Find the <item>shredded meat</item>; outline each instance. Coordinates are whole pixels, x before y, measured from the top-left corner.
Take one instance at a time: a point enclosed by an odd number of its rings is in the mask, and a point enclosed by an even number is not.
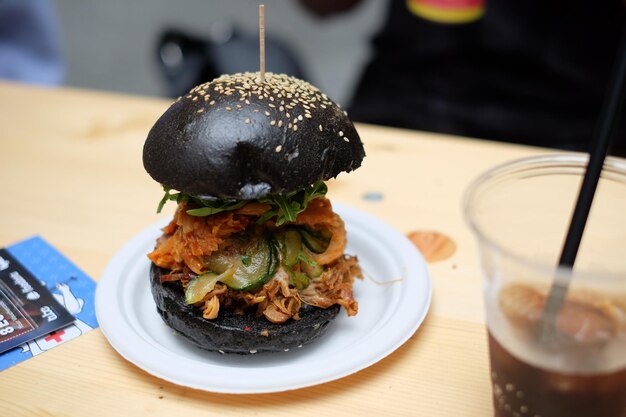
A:
[[[185,286],[191,279],[195,278],[196,275],[193,274],[188,272],[183,272],[185,273],[176,273],[164,274],[160,276],[160,281],[161,283],[168,282],[180,281],[184,283]]]
[[[302,303],[324,308],[340,303],[350,316],[357,314],[358,305],[353,296],[352,287],[355,277],[362,277],[356,258],[343,255],[346,243],[346,234],[343,221],[332,209],[330,201],[325,198],[318,198],[309,202],[306,210],[299,214],[294,223],[331,236],[327,250],[321,254],[308,254],[316,262],[324,267],[324,273],[303,290],[298,290],[289,285],[289,275],[281,266],[273,278],[256,291],[238,291],[229,289],[226,285],[219,283],[197,304],[203,311],[204,319],[213,319],[217,317],[221,308],[229,309],[240,315],[253,310],[258,317],[262,316],[274,323],[283,323],[290,319],[298,320]],[[256,227],[256,219],[271,208],[267,204],[252,202],[237,210],[219,213],[205,217],[187,215],[187,203],[180,203],[173,219],[163,230],[164,234],[157,241],[156,248],[148,256],[155,265],[173,271],[161,277],[162,282],[181,280],[184,287],[196,275],[207,272],[202,259],[220,249],[220,245],[229,237],[250,227]],[[274,229],[274,222],[270,220],[260,227]]]
[[[214,296],[207,300],[204,305],[203,310],[203,318],[210,320],[217,318],[219,311],[220,304],[218,297]]]
[[[297,290],[289,286],[287,273],[281,267],[274,278],[256,291],[252,292],[235,291],[220,283],[216,284],[215,288],[205,296],[203,301],[198,304],[203,311],[203,318],[212,319],[217,317],[220,305],[233,310],[237,313],[243,314],[256,308],[256,315],[265,317],[272,323],[283,323],[291,318],[300,319],[298,314],[302,303]]]
[[[264,315],[270,322],[277,323],[282,323],[286,321],[290,318],[299,319],[299,313],[301,305],[297,290],[289,287],[287,273],[281,268],[277,273],[274,279],[265,284],[262,290],[265,295],[265,299],[258,305],[257,315]]]
[[[251,217],[239,214],[235,211],[218,213],[214,215],[205,217],[192,216],[186,213],[187,203],[181,203],[178,207],[173,219],[163,230],[165,234],[157,241],[157,247],[148,256],[152,262],[161,267],[175,271],[183,270],[185,265],[197,275],[207,271],[201,259],[216,251],[225,238],[244,230],[251,221]]]
[[[362,273],[356,257],[344,255],[331,264],[320,277],[316,279],[306,288],[299,293],[301,300],[307,304],[323,308],[327,308],[335,304],[339,304],[344,307],[350,317],[358,313],[358,304],[353,295],[352,287],[355,277],[362,278]]]

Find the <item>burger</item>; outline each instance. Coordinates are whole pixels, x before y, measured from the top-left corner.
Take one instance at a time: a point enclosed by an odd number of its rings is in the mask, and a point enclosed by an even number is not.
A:
[[[362,276],[357,257],[345,255],[346,238],[344,223],[327,198],[325,181],[359,167],[365,155],[361,140],[346,112],[311,84],[287,75],[267,73],[262,83],[258,73],[239,73],[223,76],[196,87],[173,103],[151,128],[143,148],[143,164],[149,175],[163,186],[165,193],[157,211],[170,200],[178,204],[173,219],[164,227],[153,251],[149,253],[151,290],[158,312],[166,324],[200,348],[212,351],[243,354],[284,351],[299,347],[319,338],[342,308],[351,317],[358,313],[358,304],[353,295],[353,282]]]

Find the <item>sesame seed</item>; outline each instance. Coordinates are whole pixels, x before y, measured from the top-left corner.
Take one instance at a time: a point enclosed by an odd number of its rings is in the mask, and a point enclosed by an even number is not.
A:
[[[293,129],[295,132],[296,130],[297,132],[298,128],[297,124],[294,124]]]
[[[278,122],[278,127],[282,127],[283,126],[283,122],[284,121],[280,120]]]
[[[323,128],[321,124],[320,123],[319,128],[320,132],[324,131],[323,130]]]
[[[245,121],[246,124],[249,124],[250,122],[250,118],[246,118]]]
[[[262,112],[271,119],[271,108],[279,109],[286,117],[282,122],[275,118],[273,126],[281,126],[289,124],[291,128],[297,129],[298,122],[306,119],[313,119],[312,109],[316,109],[320,106],[325,109],[335,104],[318,89],[306,82],[286,75],[280,74],[267,73],[266,83],[259,83],[258,72],[248,72],[221,76],[212,81],[193,88],[185,97],[195,101],[204,97],[204,101],[212,105],[216,104],[216,100],[210,100],[208,92],[215,91],[222,96],[235,95],[227,110],[242,109],[244,105],[251,105],[252,94],[256,95],[255,100],[268,99],[268,105],[266,109],[261,108],[251,109],[257,113]],[[297,113],[293,117],[287,112]],[[322,126],[319,131],[324,131]],[[232,102],[239,102],[239,105]]]
[[[205,109],[201,108],[197,110],[197,113],[201,113],[205,111],[203,110]]]
[[[275,122],[277,121],[273,120],[269,123],[273,126],[277,123]]]
[[[228,106],[225,108],[227,111],[231,111],[232,109],[232,108]]]
[[[345,142],[349,142],[349,139],[347,137],[343,137],[343,139]]]
[[[344,134],[343,131],[339,131],[338,134],[340,137],[343,137]]]
[[[275,148],[276,152],[281,152],[282,148],[282,145],[279,145]]]

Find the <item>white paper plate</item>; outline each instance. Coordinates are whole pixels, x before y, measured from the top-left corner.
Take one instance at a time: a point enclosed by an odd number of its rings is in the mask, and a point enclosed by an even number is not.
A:
[[[345,221],[348,235],[347,254],[356,254],[366,275],[364,280],[357,280],[354,287],[355,297],[359,303],[359,314],[348,318],[343,309],[322,338],[312,344],[287,352],[250,355],[221,355],[196,348],[164,324],[158,314],[150,292],[149,279],[149,261],[146,256],[152,249],[166,221],[155,224],[138,234],[116,253],[105,269],[98,285],[96,296],[96,313],[102,332],[111,344],[123,357],[151,374],[176,384],[214,392],[229,393],[260,393],[277,392],[311,386],[343,377],[363,369],[386,357],[404,343],[416,330],[426,316],[430,304],[432,288],[426,264],[420,254],[404,236],[373,216],[335,203],[334,208]]]

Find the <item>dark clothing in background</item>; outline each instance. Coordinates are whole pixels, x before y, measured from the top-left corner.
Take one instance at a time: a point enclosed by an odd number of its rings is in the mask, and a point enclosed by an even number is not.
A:
[[[483,18],[471,23],[455,25],[438,24],[418,17],[409,11],[404,0],[391,0],[386,24],[373,42],[374,52],[373,59],[367,67],[352,102],[349,115],[357,121],[542,146],[585,150],[593,132],[626,19],[625,6],[621,0],[605,1],[579,0],[486,0],[486,12]],[[626,137],[623,127],[614,144],[615,153],[626,154]]]

